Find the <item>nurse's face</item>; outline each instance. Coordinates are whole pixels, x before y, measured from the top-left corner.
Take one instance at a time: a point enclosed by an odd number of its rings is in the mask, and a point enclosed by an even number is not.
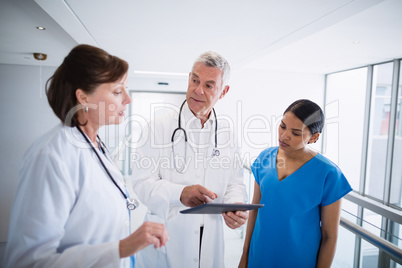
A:
[[[314,140],[313,136],[307,126],[298,118],[291,112],[286,112],[281,121],[280,125],[278,129],[278,134],[279,146],[283,151],[289,152],[301,150],[305,148],[308,142]]]
[[[123,121],[124,117],[124,113],[126,109],[126,105],[130,103],[131,99],[127,91],[127,82],[128,78],[126,73],[122,78],[115,82],[107,83],[102,84],[95,89],[92,93],[87,95],[87,100],[89,109],[87,115],[88,123],[100,126],[112,124],[119,124]]]

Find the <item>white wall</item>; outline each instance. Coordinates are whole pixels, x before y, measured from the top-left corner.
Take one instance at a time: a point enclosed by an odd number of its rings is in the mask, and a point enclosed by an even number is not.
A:
[[[0,260],[1,263],[4,247],[4,243],[7,238],[8,224],[11,205],[18,182],[18,173],[20,160],[30,144],[37,138],[57,124],[59,121],[52,111],[48,104],[44,89],[45,82],[51,75],[54,72],[55,68],[32,66],[6,65],[0,64],[0,90],[1,94],[0,103],[0,123],[1,127],[0,140],[0,170],[1,174],[0,181]]]
[[[230,88],[229,92],[223,99],[219,100],[216,106],[216,110],[218,114],[230,117],[236,129],[239,142],[243,154],[249,153],[250,159],[257,157],[260,152],[265,148],[277,145],[277,130],[279,121],[285,109],[294,101],[298,99],[305,98],[309,99],[315,102],[323,108],[324,98],[324,88],[325,86],[324,75],[260,71],[240,68],[233,68],[229,82]],[[158,78],[144,76],[129,79],[129,85],[130,89],[150,91],[179,91],[186,92],[188,77],[179,77],[175,78],[167,77]],[[169,82],[169,86],[157,86],[158,81],[164,81]],[[320,150],[321,140],[312,147],[317,150]]]
[[[229,84],[231,85],[229,92],[224,98],[219,101],[216,110],[227,115],[233,119],[236,126],[241,144],[242,153],[249,153],[251,159],[257,157],[262,150],[270,146],[277,146],[277,131],[281,117],[285,109],[294,101],[298,99],[305,98],[309,99],[315,102],[323,108],[324,96],[324,85],[325,87],[324,75],[258,71],[237,68],[233,70],[231,76]],[[320,150],[320,144],[318,143],[313,148]]]

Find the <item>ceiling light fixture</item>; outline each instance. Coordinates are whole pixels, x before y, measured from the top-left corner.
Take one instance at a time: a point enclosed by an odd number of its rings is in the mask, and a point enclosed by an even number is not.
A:
[[[177,76],[188,76],[188,73],[182,73],[166,72],[161,72],[145,71],[133,71],[134,74],[138,74],[153,75],[160,75]]]
[[[46,30],[46,28],[42,26],[37,26],[36,29],[41,30]]]
[[[47,54],[41,53],[33,53],[33,55],[36,60],[40,60],[42,61],[47,59]]]
[[[353,44],[360,44],[360,41],[353,41]]]

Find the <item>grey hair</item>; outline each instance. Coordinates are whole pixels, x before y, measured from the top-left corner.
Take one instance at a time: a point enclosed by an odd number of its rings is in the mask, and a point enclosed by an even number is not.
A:
[[[221,56],[221,55],[217,53],[212,51],[208,51],[201,54],[195,61],[193,65],[193,69],[195,64],[200,63],[201,63],[209,67],[219,68],[222,72],[222,88],[227,85],[230,75],[230,68],[229,64],[226,59]]]

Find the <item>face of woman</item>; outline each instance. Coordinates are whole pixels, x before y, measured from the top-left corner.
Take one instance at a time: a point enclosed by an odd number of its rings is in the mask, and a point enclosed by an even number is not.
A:
[[[310,131],[304,123],[291,112],[285,113],[278,129],[279,147],[283,150],[289,152],[300,150],[305,148],[308,142],[312,140],[313,136]]]
[[[89,94],[86,98],[88,105],[87,105],[89,109],[87,115],[87,119],[89,124],[93,124],[99,126],[107,125],[112,124],[119,124],[123,121],[126,108],[126,105],[130,103],[131,99],[127,91],[127,84],[128,78],[126,73],[121,79],[115,82],[107,83],[102,84],[95,89],[93,93]]]

